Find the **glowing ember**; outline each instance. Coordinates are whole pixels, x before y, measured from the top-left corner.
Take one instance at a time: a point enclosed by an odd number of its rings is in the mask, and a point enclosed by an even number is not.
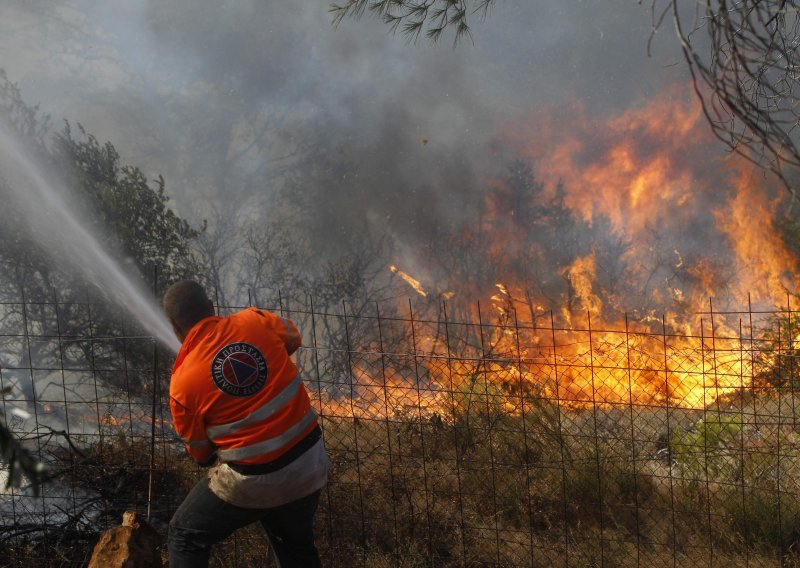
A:
[[[390,270],[398,276],[408,284],[420,295],[427,298],[427,293],[422,286],[420,282],[405,272],[399,269],[394,265],[390,265]]]
[[[106,415],[100,418],[100,424],[103,425],[114,426],[118,426],[122,424],[122,420],[112,415]]]

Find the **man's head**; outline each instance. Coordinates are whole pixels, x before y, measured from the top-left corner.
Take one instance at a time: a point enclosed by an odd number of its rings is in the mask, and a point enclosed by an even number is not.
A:
[[[164,310],[168,319],[181,343],[193,326],[201,320],[215,314],[214,308],[203,287],[195,281],[185,280],[173,284],[166,292],[163,299]]]

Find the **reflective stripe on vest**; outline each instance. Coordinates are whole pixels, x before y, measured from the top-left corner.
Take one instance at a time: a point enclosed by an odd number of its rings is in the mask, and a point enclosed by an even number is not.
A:
[[[317,420],[317,414],[313,407],[309,407],[309,409],[300,421],[289,428],[280,435],[251,445],[217,451],[218,455],[222,461],[235,461],[248,459],[260,456],[278,450],[290,442]]]
[[[294,398],[303,382],[297,374],[294,379],[279,393],[256,410],[244,418],[230,423],[210,426],[206,428],[207,437],[212,440],[233,434],[249,426],[265,420],[282,408]]]

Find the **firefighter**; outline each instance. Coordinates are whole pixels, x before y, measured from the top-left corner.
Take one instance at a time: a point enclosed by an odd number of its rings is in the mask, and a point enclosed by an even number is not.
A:
[[[175,428],[195,462],[205,467],[217,464],[189,493],[170,521],[168,544],[171,568],[207,566],[211,547],[245,525],[258,521],[263,525],[279,565],[283,568],[321,566],[313,536],[313,520],[321,489],[326,483],[329,464],[317,418],[291,355],[301,345],[300,333],[290,320],[257,308],[248,308],[227,317],[218,317],[202,286],[192,281],[182,281],[170,286],[164,297],[164,311],[182,345],[173,367],[170,383],[170,406]]]

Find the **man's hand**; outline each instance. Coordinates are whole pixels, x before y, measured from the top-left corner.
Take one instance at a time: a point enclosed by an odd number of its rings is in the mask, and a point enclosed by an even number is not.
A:
[[[197,464],[201,467],[205,468],[209,468],[215,464],[217,460],[217,456],[216,452],[213,452],[209,458],[203,461],[199,461],[195,460]]]

